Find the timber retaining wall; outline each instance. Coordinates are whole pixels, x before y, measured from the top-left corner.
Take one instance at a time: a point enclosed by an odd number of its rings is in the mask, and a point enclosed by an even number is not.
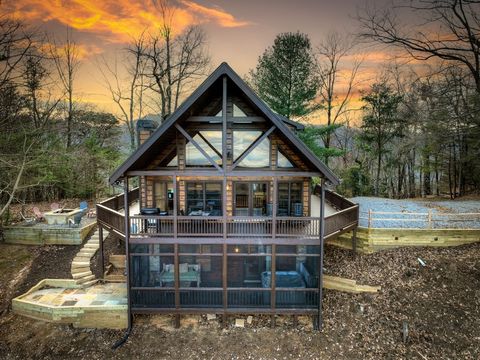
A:
[[[358,227],[357,232],[357,251],[361,253],[372,253],[377,251],[401,247],[448,247],[480,242],[480,229],[423,229],[387,228],[372,228]],[[333,239],[328,239],[325,243],[348,249],[353,249],[352,238],[353,232],[349,231]]]

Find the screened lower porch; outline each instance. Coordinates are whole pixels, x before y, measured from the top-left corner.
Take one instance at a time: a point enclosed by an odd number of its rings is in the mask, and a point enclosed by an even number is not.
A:
[[[251,312],[304,313],[318,309],[319,294],[318,290],[320,251],[319,246],[302,244],[292,245],[266,244],[213,244],[132,244],[130,248],[131,270],[131,303],[133,312],[186,312],[197,311],[238,312],[247,311]]]

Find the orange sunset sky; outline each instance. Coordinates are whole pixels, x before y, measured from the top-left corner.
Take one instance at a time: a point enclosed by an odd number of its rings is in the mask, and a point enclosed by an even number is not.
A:
[[[258,57],[280,32],[297,31],[308,33],[315,47],[328,32],[335,31],[345,34],[356,34],[358,25],[355,19],[357,7],[363,5],[363,1],[347,0],[330,1],[326,0],[299,0],[295,1],[281,0],[270,1],[264,0],[179,0],[170,2],[176,7],[174,22],[175,30],[180,31],[190,24],[200,24],[207,34],[212,69],[223,61],[227,61],[241,76],[247,74],[249,69],[255,67]],[[68,26],[71,30],[73,40],[79,45],[82,59],[76,85],[76,100],[94,104],[101,110],[116,112],[116,108],[111,100],[102,76],[98,69],[101,56],[113,64],[115,58],[121,59],[121,53],[132,39],[146,29],[152,32],[160,23],[160,18],[152,0],[15,0],[3,0],[1,4],[2,12],[7,13],[37,27],[60,42],[64,39]],[[365,59],[358,79],[366,80],[357,88],[356,102],[358,106],[358,89],[367,87],[391,54],[385,50],[364,45],[357,50]],[[346,59],[347,70],[352,57]],[[314,122],[322,122],[321,115]]]

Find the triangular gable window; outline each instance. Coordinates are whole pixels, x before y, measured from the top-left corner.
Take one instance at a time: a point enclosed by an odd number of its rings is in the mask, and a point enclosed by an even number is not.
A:
[[[294,168],[294,166],[286,156],[284,155],[279,151],[277,153],[277,167],[280,168]]]
[[[244,112],[244,111],[239,108],[236,104],[233,104],[233,116],[236,117],[247,117],[247,116]]]
[[[175,156],[167,165],[167,167],[178,167],[178,156]]]

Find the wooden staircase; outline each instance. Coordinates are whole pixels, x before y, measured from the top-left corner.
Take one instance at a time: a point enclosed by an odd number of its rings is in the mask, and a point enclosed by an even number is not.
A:
[[[87,287],[97,282],[97,280],[92,272],[90,268],[90,263],[91,259],[95,254],[98,250],[100,245],[99,242],[98,228],[91,236],[74,258],[72,262],[71,268],[72,278],[75,280],[76,284],[80,285],[83,287]],[[104,235],[105,237],[109,234],[104,230]]]

